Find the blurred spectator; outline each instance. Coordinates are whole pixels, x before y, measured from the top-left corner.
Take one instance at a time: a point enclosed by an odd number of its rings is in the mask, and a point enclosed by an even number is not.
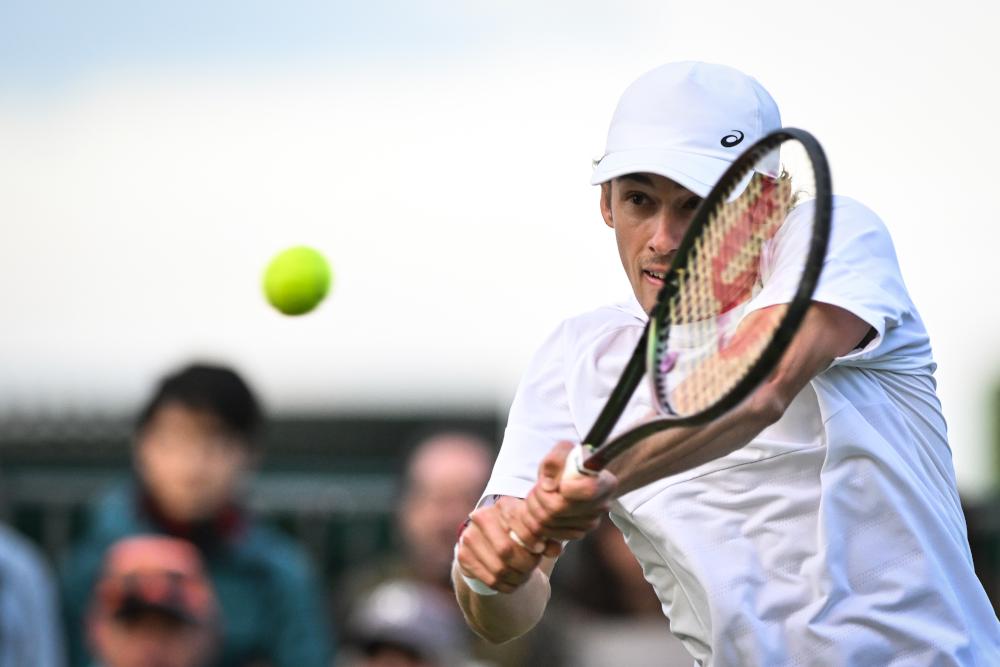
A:
[[[453,551],[459,528],[474,507],[487,481],[491,469],[494,452],[487,442],[470,434],[445,432],[431,436],[418,443],[408,459],[403,481],[404,486],[398,510],[398,520],[406,562],[414,578],[438,586],[452,595],[450,574]]]
[[[454,605],[427,584],[397,580],[382,584],[359,603],[348,624],[348,638],[359,654],[349,663],[350,667],[458,667],[469,664],[468,637],[464,621]]]
[[[87,618],[88,639],[100,667],[203,667],[208,664],[217,647],[219,620],[215,595],[206,577],[197,550],[189,543],[175,538],[144,536],[123,539],[110,548],[106,559],[104,571],[96,587]]]
[[[92,512],[88,533],[71,555],[63,576],[73,665],[88,664],[82,637],[83,617],[108,546],[125,536],[158,533],[186,539],[198,547],[221,606],[223,627],[220,651],[215,663],[222,666],[269,665],[276,667],[326,667],[330,658],[329,627],[320,604],[316,579],[303,550],[286,536],[263,525],[247,513],[242,504],[243,491],[259,456],[257,444],[262,419],[257,401],[243,380],[230,369],[194,364],[164,379],[138,418],[133,455],[136,477],[99,500]]]
[[[58,608],[58,597],[51,572],[40,554],[30,543],[4,524],[0,524],[0,667],[61,667],[65,660]]]
[[[343,599],[341,606],[356,609],[378,584],[395,580],[411,581],[425,585],[429,596],[432,592],[461,620],[461,613],[455,601],[450,574],[454,548],[459,528],[476,505],[489,477],[495,453],[494,446],[479,437],[468,433],[443,431],[421,439],[413,448],[406,463],[397,513],[400,554],[365,569],[348,573],[338,593]],[[497,647],[465,630],[473,655],[484,664],[518,667],[525,665],[543,665],[557,667],[562,664],[560,635],[557,629],[559,621],[558,600],[549,614],[529,635]]]

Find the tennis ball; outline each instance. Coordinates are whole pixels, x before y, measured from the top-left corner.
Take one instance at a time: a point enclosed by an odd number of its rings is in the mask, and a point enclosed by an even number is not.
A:
[[[321,253],[307,246],[297,246],[285,250],[275,255],[264,272],[263,281],[263,290],[268,302],[281,313],[288,315],[301,315],[313,310],[323,299],[329,291],[333,276],[329,265]]]

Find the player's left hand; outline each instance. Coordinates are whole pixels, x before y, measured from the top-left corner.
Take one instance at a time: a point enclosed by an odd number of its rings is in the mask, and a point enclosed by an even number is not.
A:
[[[525,501],[509,519],[511,529],[528,548],[537,551],[549,540],[563,540],[578,539],[597,526],[608,510],[609,504],[617,487],[617,480],[613,474],[605,470],[596,476],[563,476],[567,458],[574,447],[572,443],[563,441],[557,444],[542,461],[539,468],[538,481],[529,493]]]

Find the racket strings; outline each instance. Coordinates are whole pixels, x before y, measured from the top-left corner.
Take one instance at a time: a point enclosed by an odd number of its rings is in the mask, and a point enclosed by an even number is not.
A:
[[[743,327],[737,328],[744,304],[748,302],[758,281],[763,247],[781,226],[793,204],[791,181],[787,177],[775,179],[755,174],[742,194],[733,201],[719,203],[712,212],[690,252],[685,270],[679,276],[679,289],[666,306],[672,329],[667,331],[668,338],[657,341],[656,355],[660,372],[656,384],[659,402],[670,412],[680,415],[694,414],[707,408],[734,387],[751,368],[767,346],[779,322],[768,318],[760,320],[751,331]],[[666,376],[675,380],[669,388],[665,383]]]

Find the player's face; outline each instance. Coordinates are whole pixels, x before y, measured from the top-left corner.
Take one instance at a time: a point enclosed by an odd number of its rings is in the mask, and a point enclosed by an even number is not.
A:
[[[178,403],[169,403],[159,408],[138,439],[136,453],[137,466],[144,482],[162,510],[172,519],[179,521],[193,521],[211,517],[233,499],[251,463],[251,456],[246,445],[227,433],[219,419],[210,413],[193,409]]]
[[[664,276],[701,200],[698,196],[670,179],[655,174],[637,173],[616,178],[602,186],[601,211],[606,224],[614,229],[621,260],[636,297],[645,311],[649,312],[655,304],[657,295],[663,284]]]

